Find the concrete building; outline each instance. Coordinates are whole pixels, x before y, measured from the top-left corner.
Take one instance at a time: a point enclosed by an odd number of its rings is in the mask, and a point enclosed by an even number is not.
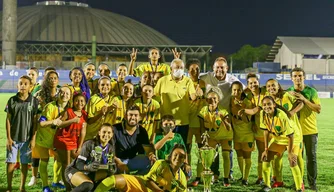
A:
[[[16,68],[26,68],[31,65],[42,68],[49,65],[53,65],[61,69],[69,69],[75,66],[81,66],[88,61],[92,59],[92,53],[94,50],[92,43],[93,36],[96,36],[96,65],[100,62],[106,62],[113,68],[120,62],[125,63],[130,61],[129,55],[134,47],[138,50],[138,60],[147,61],[148,50],[153,47],[159,48],[167,61],[170,61],[173,55],[171,50],[176,47],[181,51],[184,59],[187,57],[194,57],[201,58],[205,61],[209,59],[209,54],[212,46],[180,45],[164,35],[148,26],[125,16],[103,10],[92,8],[87,4],[74,2],[56,1],[44,1],[32,6],[21,7],[17,8],[17,35]],[[4,38],[0,33],[0,41],[2,42]],[[2,13],[0,13],[0,21],[2,21]]]
[[[277,62],[281,64],[281,69],[287,71],[295,67],[300,67],[304,69],[306,73],[317,74],[334,74],[334,38],[330,37],[290,37],[278,36],[271,49],[266,61],[271,62]]]

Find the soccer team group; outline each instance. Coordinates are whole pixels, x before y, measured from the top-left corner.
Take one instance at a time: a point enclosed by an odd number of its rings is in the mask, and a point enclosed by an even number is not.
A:
[[[91,62],[82,67],[74,67],[69,74],[70,83],[60,87],[58,74],[53,67],[46,67],[42,83],[37,83],[39,71],[33,67],[28,70],[28,74],[20,77],[18,83],[18,92],[8,100],[6,108],[6,130],[7,191],[12,192],[12,181],[15,164],[21,162],[21,178],[20,191],[26,191],[25,184],[29,163],[32,167],[32,174],[28,187],[36,185],[38,172],[43,186],[43,192],[52,192],[52,188],[63,188],[67,191],[106,191],[110,190],[129,191],[186,191],[189,185],[196,187],[201,181],[200,177],[203,170],[201,163],[197,162],[197,177],[191,180],[191,163],[190,147],[194,136],[199,147],[203,146],[201,135],[205,134],[210,137],[205,144],[215,148],[219,144],[224,164],[219,164],[219,155],[214,160],[211,167],[213,174],[212,183],[219,183],[219,166],[223,167],[223,185],[228,188],[231,184],[234,148],[241,176],[241,185],[247,186],[251,166],[257,167],[258,180],[253,182],[261,185],[264,192],[276,187],[283,187],[282,164],[283,153],[287,151],[289,164],[295,185],[296,191],[304,191],[304,162],[302,154],[306,152],[307,170],[307,179],[310,189],[317,191],[316,181],[317,171],[316,149],[318,133],[316,116],[321,110],[320,101],[316,90],[304,84],[305,72],[300,68],[296,68],[291,71],[292,86],[284,91],[276,79],[268,79],[266,85],[260,86],[257,74],[248,74],[246,87],[239,79],[228,73],[227,61],[219,56],[213,64],[213,72],[200,74],[201,62],[197,59],[190,59],[185,63],[180,59],[180,53],[173,49],[174,59],[170,65],[160,62],[160,51],[153,47],[149,52],[149,62],[134,67],[137,56],[137,50],[132,50],[130,65],[120,64],[116,70],[117,78],[111,80],[109,66],[103,63],[97,67]],[[53,183],[49,186],[47,170],[50,157],[53,157]],[[126,81],[126,77],[132,75],[140,78],[140,82],[135,85],[130,81]],[[251,162],[251,155],[257,147],[257,162]],[[101,77],[93,79],[97,69]],[[184,75],[187,68],[189,76]]]

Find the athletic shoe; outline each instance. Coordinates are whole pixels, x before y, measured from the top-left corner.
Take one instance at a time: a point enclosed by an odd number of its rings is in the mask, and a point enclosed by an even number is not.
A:
[[[229,183],[229,179],[228,178],[224,178],[223,181],[224,186],[226,187],[230,187],[232,185]]]
[[[197,187],[200,182],[200,178],[198,177],[197,176],[193,182],[192,181],[190,185],[194,187]]]
[[[317,192],[318,190],[316,185],[310,185],[310,189],[313,191],[316,191]]]
[[[219,180],[218,175],[213,175],[212,178],[211,184],[215,184],[219,183]]]
[[[248,186],[248,181],[246,180],[242,180],[242,185],[244,186]]]
[[[276,176],[272,176],[271,181],[273,183],[274,183],[278,180],[276,180]]]
[[[52,186],[54,188],[56,188],[65,189],[66,187],[60,183],[52,183],[51,187]]]
[[[43,187],[43,192],[54,192],[48,187],[50,186],[45,186],[47,187]]]
[[[229,179],[232,181],[234,181],[234,178],[232,174],[229,174]]]
[[[260,185],[262,185],[264,181],[263,182],[263,178],[258,178],[256,182],[255,183],[255,184]]]
[[[40,174],[41,173],[37,172],[36,178],[40,178]]]
[[[259,191],[262,192],[267,192],[271,191],[271,188],[267,186],[265,186]]]
[[[284,183],[282,182],[277,182],[277,181],[271,186],[272,188],[283,187]]]
[[[37,178],[34,176],[32,176],[29,183],[28,184],[29,188],[30,187],[36,184],[37,182]]]

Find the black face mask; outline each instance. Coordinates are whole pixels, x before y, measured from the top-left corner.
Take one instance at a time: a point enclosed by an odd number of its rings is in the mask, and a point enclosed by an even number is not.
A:
[[[164,133],[166,133],[166,134],[170,132],[171,131],[173,131],[175,127],[173,126],[163,126],[165,127],[161,127]]]

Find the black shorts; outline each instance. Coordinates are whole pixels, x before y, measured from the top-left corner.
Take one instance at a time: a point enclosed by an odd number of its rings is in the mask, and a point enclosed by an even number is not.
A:
[[[80,171],[73,167],[70,166],[66,168],[65,171],[65,180],[70,184],[72,188],[77,187],[75,186],[71,183],[71,179],[74,174],[78,172],[82,172],[83,171]],[[89,173],[84,172],[83,173],[88,176],[90,180],[94,183],[95,176],[95,172],[87,172]]]

